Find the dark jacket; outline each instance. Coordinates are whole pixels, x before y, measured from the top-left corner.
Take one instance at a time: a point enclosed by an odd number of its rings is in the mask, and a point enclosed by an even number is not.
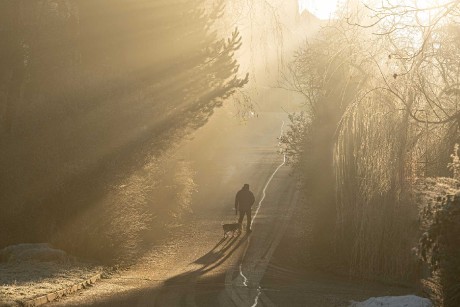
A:
[[[237,192],[235,200],[235,209],[238,210],[246,210],[250,209],[255,201],[255,198],[253,193],[247,188],[243,188],[239,191]]]

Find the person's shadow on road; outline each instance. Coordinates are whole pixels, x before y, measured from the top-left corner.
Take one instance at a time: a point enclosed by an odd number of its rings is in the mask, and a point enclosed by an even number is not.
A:
[[[239,235],[235,237],[230,237],[227,241],[227,238],[223,238],[207,253],[194,261],[193,263],[200,264],[204,266],[208,266],[225,256],[226,251],[230,249],[232,245],[236,242],[239,237]]]
[[[208,252],[191,263],[201,264],[202,266],[200,268],[177,275],[171,278],[166,280],[164,284],[167,287],[176,286],[180,284],[185,284],[189,283],[199,277],[223,264],[241,245],[247,241],[248,235],[241,236],[239,235],[235,237],[223,238]]]

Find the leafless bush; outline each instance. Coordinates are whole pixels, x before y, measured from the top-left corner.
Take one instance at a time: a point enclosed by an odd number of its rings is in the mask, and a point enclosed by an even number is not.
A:
[[[288,87],[304,95],[306,103],[306,111],[312,118],[308,131],[301,137],[304,141],[285,139],[294,157],[300,153],[304,167],[299,169],[307,179],[304,183],[313,206],[321,206],[316,220],[336,218],[335,228],[329,227],[333,232],[333,246],[353,274],[390,280],[409,281],[417,277],[418,269],[412,250],[418,238],[418,207],[413,196],[413,185],[417,177],[445,172],[446,148],[455,140],[457,128],[457,93],[446,89],[455,88],[458,75],[456,61],[446,50],[458,52],[454,41],[456,25],[437,20],[423,36],[423,42],[405,40],[398,27],[390,22],[396,20],[393,10],[385,6],[373,11],[379,14],[385,11],[387,15],[366,17],[361,9],[354,22],[347,18],[337,20],[321,31],[317,39],[300,50],[285,79]],[[335,179],[333,186],[327,190],[326,174]],[[375,25],[389,30],[375,35]],[[334,199],[327,195],[332,190],[338,193]],[[421,25],[412,25],[416,31],[424,31]],[[356,26],[370,21],[371,26]],[[303,144],[302,150],[297,150],[298,144]],[[334,146],[334,156],[329,150]],[[291,137],[297,131],[291,129]],[[301,130],[301,126],[297,124],[296,129]]]
[[[458,3],[454,1],[442,6],[424,8],[408,5],[385,5],[367,7],[374,15],[370,17],[371,22],[357,22],[365,30],[372,29],[376,44],[380,46],[371,57],[373,63],[368,69],[371,73],[372,82],[367,84],[342,118],[335,156],[338,183],[339,201],[342,205],[339,211],[339,225],[351,237],[351,250],[353,269],[369,274],[406,279],[416,272],[414,260],[410,252],[418,233],[417,214],[418,209],[412,191],[416,177],[443,174],[446,156],[445,148],[449,147],[458,136],[458,96],[453,89],[457,87],[458,71],[456,61],[451,56],[460,50],[452,38],[456,36]],[[422,21],[417,17],[431,10],[433,19]],[[453,125],[456,133],[451,133]]]
[[[312,256],[323,264],[341,262],[345,260],[332,257],[334,248],[336,204],[333,165],[333,147],[340,120],[348,106],[357,94],[357,90],[367,77],[359,66],[353,64],[360,51],[357,45],[347,44],[341,28],[332,26],[322,29],[317,39],[300,49],[284,78],[284,86],[302,94],[305,98],[305,109],[304,113],[290,115],[291,123],[291,129],[281,139],[285,151],[291,161],[296,164],[296,172],[300,177],[305,194],[305,205],[308,209],[308,216],[304,216],[311,230],[309,239]]]
[[[421,227],[422,233],[419,239],[419,243],[417,247],[417,253],[425,268],[422,284],[436,306],[458,306],[460,301],[459,274],[459,268],[460,250],[457,243],[460,229],[460,211],[458,189],[459,183],[456,179],[436,177],[417,181],[417,195],[419,199]]]
[[[411,169],[410,156],[403,154],[409,151],[408,138],[410,134],[405,116],[392,111],[388,104],[381,102],[378,96],[362,105],[351,107],[344,116],[335,150],[335,166],[337,178],[338,202],[338,242],[342,243],[340,250],[344,250],[350,257],[351,271],[355,274],[371,277],[378,276],[383,279],[408,280],[415,277],[415,259],[411,251],[418,233],[417,214],[417,206],[411,198]]]

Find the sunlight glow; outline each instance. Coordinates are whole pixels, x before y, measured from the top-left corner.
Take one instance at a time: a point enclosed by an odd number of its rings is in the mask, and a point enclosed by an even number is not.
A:
[[[299,12],[302,13],[305,9],[320,19],[328,19],[333,16],[337,8],[338,0],[299,0]]]
[[[380,6],[382,7],[401,6],[405,6],[409,8],[415,8],[423,10],[428,9],[432,10],[436,10],[436,7],[442,6],[446,4],[450,0],[386,0],[382,2]]]
[[[333,17],[337,10],[338,4],[346,2],[343,0],[298,0],[299,8],[299,12],[308,11],[314,15],[318,18],[323,20],[328,19]],[[431,7],[445,4],[448,0],[384,0],[381,4],[385,6],[398,5],[405,5],[421,9],[425,9]],[[419,17],[424,18],[428,18],[428,16],[424,16],[421,12]],[[361,1],[364,2],[369,2],[367,1]]]

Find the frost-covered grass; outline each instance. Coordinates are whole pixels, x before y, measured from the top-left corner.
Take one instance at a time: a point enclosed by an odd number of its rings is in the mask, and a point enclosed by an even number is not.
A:
[[[41,262],[27,261],[29,262],[11,263],[0,263],[0,306],[15,306],[19,305],[23,302],[55,291],[61,290],[79,283],[93,276],[102,270],[100,267],[90,264],[72,261],[64,262]]]

